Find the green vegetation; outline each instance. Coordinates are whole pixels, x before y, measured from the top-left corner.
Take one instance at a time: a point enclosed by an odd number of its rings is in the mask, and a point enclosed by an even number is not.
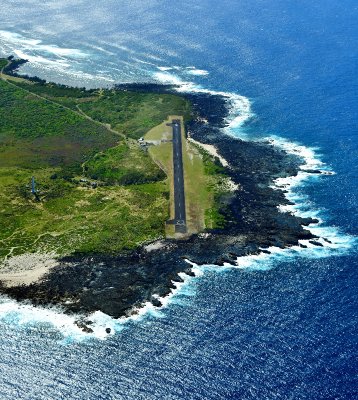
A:
[[[70,88],[62,85],[46,84],[38,84],[31,86],[31,92],[62,104],[74,110],[81,111],[98,122],[109,124],[116,131],[130,138],[138,139],[152,128],[159,124],[171,114],[176,114],[183,115],[185,119],[190,119],[191,111],[190,103],[182,97],[170,94],[140,93],[136,92],[109,90],[86,90],[83,88]],[[28,84],[24,82],[18,85],[29,90]]]
[[[0,167],[13,166],[32,168],[42,168],[48,165],[55,166],[67,166],[81,163],[90,155],[114,145],[119,141],[119,137],[105,127],[93,123],[81,115],[56,104],[35,96],[16,86],[0,80]]]
[[[135,248],[138,244],[165,236],[165,222],[169,217],[169,192],[164,173],[132,137],[138,137],[167,117],[171,110],[190,110],[188,103],[179,96],[93,90],[33,82],[2,74],[0,86],[0,261],[11,256],[32,252],[54,252],[61,255],[80,253],[114,253]],[[35,177],[39,202],[31,192],[31,176]],[[0,69],[7,65],[7,60],[0,60]]]
[[[202,156],[205,174],[208,178],[208,187],[211,194],[211,203],[209,207],[205,209],[205,226],[209,228],[224,228],[226,224],[226,220],[223,214],[224,209],[220,202],[222,199],[222,195],[231,190],[228,186],[228,179],[225,173],[225,168],[220,163],[218,159],[213,159],[213,157],[201,148],[196,148]]]
[[[12,75],[1,74],[0,89],[0,263],[9,257],[30,252],[53,252],[60,255],[99,253],[114,253],[135,248],[141,243],[165,236],[166,232],[165,222],[170,218],[170,198],[171,184],[165,173],[171,176],[171,146],[170,142],[144,149],[135,140],[150,131],[147,136],[152,140],[166,128],[162,121],[175,114],[190,118],[191,108],[189,102],[177,95],[107,90],[89,90],[44,82],[37,78],[31,80]],[[214,165],[210,157],[206,159],[193,145],[187,144],[189,148],[185,160],[188,197],[188,212],[191,232],[217,226],[221,215],[215,207],[216,186],[221,175]],[[36,179],[37,199],[31,192],[31,177]],[[7,66],[8,60],[0,59],[0,70]]]
[[[1,70],[7,66],[8,62],[8,60],[4,59],[0,59],[0,70]]]
[[[164,172],[155,165],[147,153],[146,153],[135,144],[125,142],[115,147],[111,148],[104,152],[98,153],[86,163],[84,168],[86,175],[92,179],[99,180],[111,185],[118,184],[126,185],[133,184],[153,182],[166,179]]]
[[[81,104],[81,109],[93,118],[110,124],[113,128],[130,137],[137,139],[144,135],[146,132],[166,119],[168,115],[175,112],[181,115],[190,116],[190,108],[188,103],[178,96],[170,95],[162,95],[147,93],[143,94],[126,92],[111,92],[102,97],[94,104],[88,102]]]
[[[30,192],[31,172],[26,170],[0,168],[0,180],[3,191],[0,196],[0,258],[10,255],[17,255],[29,252],[55,252],[62,255],[74,253],[89,253],[94,252],[111,254],[122,250],[135,248],[140,243],[164,235],[164,222],[168,216],[166,185],[161,182],[148,185],[118,186],[108,186],[92,189],[86,186],[82,187],[60,179],[50,179],[55,171],[51,169],[38,170],[36,176],[41,202],[36,202]]]

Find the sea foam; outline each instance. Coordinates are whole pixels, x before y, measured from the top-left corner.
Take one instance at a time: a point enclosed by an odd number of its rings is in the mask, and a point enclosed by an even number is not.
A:
[[[172,84],[177,86],[177,92],[202,93],[221,96],[226,100],[228,108],[228,115],[225,122],[227,126],[224,129],[226,133],[230,134],[232,129],[237,129],[243,126],[254,115],[251,109],[251,104],[248,98],[235,93],[212,90],[207,89],[193,82],[184,80],[177,75],[169,72],[166,66],[166,70],[161,69],[161,72],[155,72],[153,75],[156,80],[165,84]],[[194,66],[189,68],[195,68]]]
[[[241,268],[252,267],[267,269],[267,261],[279,257],[291,257],[301,253],[308,257],[325,257],[337,252],[341,253],[351,249],[357,238],[342,233],[337,227],[324,226],[324,219],[322,210],[316,207],[304,193],[300,193],[296,190],[310,180],[319,179],[325,175],[335,175],[334,171],[320,160],[316,148],[308,147],[288,140],[278,136],[270,136],[262,140],[268,141],[274,146],[281,148],[289,154],[297,155],[303,160],[297,175],[276,179],[271,186],[276,189],[284,189],[286,198],[294,204],[278,206],[281,212],[288,212],[301,217],[309,217],[318,219],[318,224],[312,224],[306,228],[318,237],[317,242],[321,243],[323,247],[314,245],[309,241],[300,241],[301,246],[294,246],[287,249],[273,248],[269,249],[271,254],[263,253],[245,257],[240,257],[237,261],[237,266]],[[167,71],[154,73],[155,78],[161,82],[177,85],[179,92],[207,93],[215,95],[220,95],[226,99],[229,112],[226,121],[226,127],[222,129],[226,134],[243,139],[249,139],[244,129],[244,124],[253,117],[250,100],[246,97],[234,93],[210,90],[201,87],[192,82],[185,81],[176,75]],[[312,174],[312,170],[320,171],[320,174]]]
[[[273,183],[274,189],[285,189],[287,198],[295,204],[287,206],[280,206],[280,212],[290,212],[298,216],[318,218],[319,224],[312,224],[307,228],[319,238],[314,241],[318,242],[323,246],[318,246],[309,240],[300,240],[298,245],[286,248],[270,247],[257,254],[242,257],[238,257],[235,264],[224,264],[224,266],[210,265],[198,265],[190,260],[185,260],[190,265],[194,276],[190,276],[184,273],[179,274],[183,282],[172,282],[174,287],[167,296],[157,298],[163,306],[158,307],[148,302],[134,312],[133,316],[120,318],[117,323],[120,323],[122,328],[130,321],[140,321],[149,316],[163,318],[163,309],[172,304],[185,305],[180,299],[184,296],[193,296],[195,292],[193,282],[198,279],[208,271],[224,272],[229,269],[266,270],[273,268],[280,261],[287,261],[296,259],[297,257],[314,258],[328,257],[334,254],[342,254],[350,250],[356,239],[343,234],[337,228],[324,226],[323,221],[320,217],[321,210],[317,209],[311,203],[307,209],[308,196],[296,192],[296,189],[309,179],[317,179],[322,175],[331,175],[335,173],[320,160],[316,153],[315,149],[298,144],[276,136],[272,136],[266,139],[273,145],[281,148],[288,153],[300,156],[303,161],[297,176],[276,179]],[[250,102],[248,98],[233,93],[209,90],[201,87],[191,82],[184,81],[176,75],[169,73],[169,67],[162,67],[155,74],[155,78],[162,83],[169,83],[177,85],[179,92],[205,93],[223,96],[227,101],[229,112],[224,130],[228,134],[237,136],[239,132],[244,136],[240,129],[253,115]],[[321,170],[321,175],[312,174],[307,170]]]
[[[191,75],[198,76],[205,76],[209,75],[209,72],[206,70],[200,69],[196,69],[195,67],[193,68],[187,69],[187,71],[186,72]]]
[[[277,136],[271,136],[265,139],[289,153],[299,155],[303,161],[299,173],[295,176],[276,179],[271,186],[276,189],[285,189],[287,199],[295,204],[278,206],[281,212],[289,212],[301,217],[313,217],[319,220],[319,224],[312,224],[307,228],[318,237],[317,242],[321,243],[322,247],[314,244],[307,240],[300,240],[298,245],[283,249],[275,247],[271,247],[260,253],[237,258],[235,265],[225,263],[224,266],[208,265],[199,266],[190,260],[186,260],[191,266],[194,277],[181,272],[182,282],[173,282],[174,287],[167,296],[157,298],[162,305],[158,307],[149,302],[137,309],[128,317],[115,319],[99,311],[85,317],[86,322],[91,321],[90,327],[93,333],[85,333],[77,326],[76,322],[84,317],[80,315],[67,315],[58,307],[35,307],[31,305],[24,305],[7,298],[0,298],[0,319],[9,323],[22,325],[41,324],[52,327],[62,334],[64,343],[82,341],[94,338],[99,339],[104,339],[124,329],[127,324],[140,321],[151,316],[157,318],[164,317],[163,310],[171,304],[183,305],[180,298],[195,295],[193,281],[201,277],[207,270],[221,272],[231,268],[246,269],[267,270],[275,266],[279,260],[285,261],[299,257],[311,258],[324,257],[349,251],[355,242],[355,238],[344,234],[334,227],[325,226],[321,216],[322,212],[311,203],[307,195],[296,190],[310,179],[319,179],[321,175],[330,175],[335,173],[319,159],[315,149],[298,144]],[[248,139],[243,128],[245,124],[253,116],[250,99],[235,93],[211,90],[202,87],[190,81],[185,81],[177,75],[169,72],[174,70],[178,72],[182,69],[176,66],[172,67],[159,66],[153,76],[156,81],[177,85],[178,92],[204,93],[222,96],[227,102],[229,112],[226,121],[225,133],[244,139]],[[44,49],[44,45],[39,41],[29,39],[25,41],[18,36],[10,36],[5,32],[5,36],[16,42]],[[50,51],[59,56],[71,56],[77,54],[70,49],[64,50],[52,47],[45,50]],[[203,70],[198,70],[194,67],[189,67],[187,71],[198,71],[190,75],[206,75]],[[313,169],[322,171],[320,176],[307,171]],[[58,59],[59,66],[64,67],[66,62]],[[36,62],[45,63],[43,59],[37,57]],[[26,56],[20,50],[19,56]],[[4,36],[4,32],[0,30],[0,36]]]
[[[11,299],[4,297],[0,297],[0,320],[17,326],[30,327],[34,325],[39,326],[47,327],[49,331],[54,329],[61,334],[63,338],[62,343],[68,343],[72,341],[80,341],[87,340],[91,338],[104,339],[118,330],[116,322],[113,318],[99,311],[96,312],[86,318],[86,320],[90,319],[93,323],[90,326],[94,333],[86,333],[75,323],[84,317],[80,315],[66,315],[60,307],[45,307],[35,306],[28,304],[21,304]],[[105,330],[108,328],[112,329],[110,333]]]
[[[37,329],[44,328],[48,334],[55,333],[60,333],[62,338],[59,343],[66,345],[76,342],[82,342],[94,339],[103,340],[115,334],[120,332],[130,323],[135,323],[140,322],[144,319],[150,317],[160,318],[165,316],[162,311],[171,304],[184,305],[180,298],[194,295],[193,286],[189,284],[194,278],[184,273],[179,273],[183,282],[172,282],[173,286],[168,295],[162,297],[158,296],[156,298],[162,305],[159,307],[155,306],[150,302],[146,302],[142,306],[132,310],[129,316],[126,316],[116,319],[100,311],[95,312],[85,316],[80,314],[65,314],[63,308],[52,306],[53,307],[34,306],[30,304],[19,303],[11,299],[4,296],[0,296],[0,320],[8,324],[25,328],[30,328],[35,325]],[[91,332],[86,332],[77,324],[81,322],[93,331]],[[196,275],[202,274],[198,269]]]
[[[79,49],[71,48],[65,48],[54,45],[47,44],[43,44],[42,40],[35,39],[31,38],[27,38],[17,33],[6,31],[0,30],[0,40],[4,42],[8,48],[10,48],[14,53],[20,57],[27,55],[23,58],[29,59],[30,55],[36,53],[45,53],[52,54],[58,57],[83,58],[88,56],[88,54]]]
[[[88,59],[91,54],[80,49],[63,47],[51,44],[46,44],[41,40],[25,37],[17,33],[0,30],[0,48],[2,53],[14,55],[19,58],[28,60],[36,70],[44,72],[53,71],[59,76],[68,76],[72,79],[76,79],[80,82],[88,81],[93,82],[101,82],[104,84],[112,84],[116,81],[111,77],[103,73],[90,74],[82,71],[80,67],[81,63],[84,59]],[[98,46],[91,46],[95,50],[110,53],[106,50]]]

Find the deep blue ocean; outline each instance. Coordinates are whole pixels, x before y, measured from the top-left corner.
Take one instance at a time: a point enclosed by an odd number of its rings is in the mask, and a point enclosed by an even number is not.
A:
[[[194,278],[184,286],[163,310],[149,312],[138,320],[120,324],[100,314],[98,318],[117,331],[107,338],[80,336],[68,318],[52,310],[37,310],[3,298],[0,303],[0,399],[174,399],[358,399],[357,324],[358,255],[355,239],[357,232],[357,186],[358,32],[358,4],[356,0],[211,0],[170,2],[163,0],[95,0],[59,1],[10,0],[0,5],[0,55],[14,54],[32,61],[22,70],[58,82],[90,87],[115,83],[152,80],[186,82],[192,88],[227,92],[243,96],[233,112],[242,121],[232,125],[228,134],[253,139],[276,137],[277,142],[300,144],[303,154],[336,174],[307,179],[292,187],[291,195],[297,202],[296,212],[318,216],[322,221],[317,229],[332,241],[332,247],[283,252],[271,257],[246,260],[243,268],[205,268],[201,277]]]

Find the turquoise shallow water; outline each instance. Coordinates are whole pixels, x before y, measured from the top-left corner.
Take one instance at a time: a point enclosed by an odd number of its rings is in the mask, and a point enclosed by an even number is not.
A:
[[[203,1],[198,4],[183,0],[173,4],[162,1],[109,1],[99,4],[93,1],[61,2],[46,1],[40,4],[15,0],[1,6],[0,53],[26,56],[32,62],[23,70],[56,81],[87,86],[110,85],[115,82],[149,80],[192,82],[191,87],[240,94],[232,118],[243,116],[231,125],[230,134],[249,138],[276,137],[279,143],[300,143],[308,161],[320,159],[335,175],[306,180],[291,188],[291,195],[300,205],[300,212],[317,215],[324,221],[320,229],[336,243],[336,248],[290,252],[263,259],[245,260],[243,268],[219,271],[215,268],[207,269],[202,276],[191,281],[164,311],[148,315],[140,321],[117,325],[99,314],[98,320],[116,327],[118,333],[104,340],[79,338],[61,314],[20,308],[5,299],[0,308],[0,394],[5,399],[271,399],[351,399],[357,397],[356,359],[357,353],[357,254],[354,243],[357,232],[357,103],[357,7],[354,1],[328,2],[250,0]]]

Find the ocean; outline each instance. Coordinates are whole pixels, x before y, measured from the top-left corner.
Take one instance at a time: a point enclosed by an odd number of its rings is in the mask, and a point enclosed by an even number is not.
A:
[[[319,218],[320,224],[312,229],[331,240],[323,247],[296,248],[239,260],[237,268],[197,267],[197,277],[185,280],[161,311],[148,307],[137,319],[116,321],[99,312],[93,317],[97,327],[93,335],[84,335],[73,324],[74,319],[55,309],[39,309],[4,298],[0,299],[0,399],[216,399],[358,399],[357,355],[358,263],[357,241],[357,130],[358,76],[357,72],[358,6],[355,0],[331,1],[212,0],[167,2],[163,0],[52,1],[12,0],[0,6],[0,56],[13,54],[30,60],[23,72],[61,83],[88,87],[107,86],[124,82],[176,82],[185,90],[224,92],[232,111],[225,133],[249,140],[272,139],[279,145],[304,157],[307,168],[316,167],[328,173],[310,177],[303,170],[297,178],[275,182],[288,188],[288,197],[297,203],[288,211]],[[113,334],[105,336],[103,326],[111,326]]]

